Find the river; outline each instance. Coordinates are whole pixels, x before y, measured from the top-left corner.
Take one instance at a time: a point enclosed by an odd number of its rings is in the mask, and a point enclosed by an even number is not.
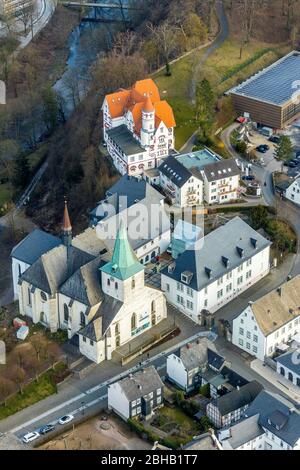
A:
[[[69,55],[65,72],[53,87],[60,95],[63,99],[65,116],[68,117],[79,102],[85,95],[89,88],[89,69],[97,57],[97,55],[102,53],[111,46],[111,34],[116,28],[120,27],[121,23],[110,23],[90,22],[82,21],[78,27],[70,34],[69,41]],[[122,14],[120,10],[105,9],[104,17],[108,19],[122,19]],[[95,16],[95,9],[91,9],[87,16],[93,19]],[[103,3],[111,3],[111,0],[99,0]],[[129,2],[123,0],[123,5]]]

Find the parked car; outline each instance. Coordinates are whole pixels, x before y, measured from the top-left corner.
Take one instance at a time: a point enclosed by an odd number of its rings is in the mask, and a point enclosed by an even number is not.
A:
[[[60,418],[58,422],[61,426],[62,425],[66,424],[70,422],[74,419],[74,416],[70,414],[71,415],[66,415]]]
[[[249,176],[242,176],[242,180],[245,181],[254,181],[255,179],[256,178],[252,175],[247,175]]]
[[[269,149],[269,147],[265,145],[260,145],[255,149],[259,152],[262,153],[266,153]]]
[[[39,437],[40,437],[40,436],[39,432],[30,432],[23,436],[22,440],[24,443],[28,443],[33,441]]]
[[[279,144],[280,142],[281,137],[276,135],[272,135],[274,136],[271,136],[268,140],[273,143],[275,144]]]
[[[288,166],[291,168],[296,168],[297,167],[299,162],[295,163],[294,161],[290,161],[289,163],[288,161]]]
[[[44,435],[48,433],[49,432],[53,431],[55,428],[55,426],[51,424],[48,424],[40,428],[39,433],[40,431],[40,434]]]

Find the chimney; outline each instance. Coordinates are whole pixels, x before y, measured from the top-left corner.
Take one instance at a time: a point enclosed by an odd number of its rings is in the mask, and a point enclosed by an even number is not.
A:
[[[280,297],[282,297],[282,288],[281,287],[277,289],[277,291]]]

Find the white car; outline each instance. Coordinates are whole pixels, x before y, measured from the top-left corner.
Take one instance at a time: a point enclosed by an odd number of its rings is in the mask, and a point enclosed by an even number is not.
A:
[[[61,426],[62,425],[66,424],[70,422],[74,419],[74,416],[70,414],[71,415],[66,415],[60,418],[58,422]]]
[[[33,441],[39,437],[40,437],[40,434],[37,432],[32,432],[30,433],[29,433],[23,436],[22,440],[24,443],[28,443]]]

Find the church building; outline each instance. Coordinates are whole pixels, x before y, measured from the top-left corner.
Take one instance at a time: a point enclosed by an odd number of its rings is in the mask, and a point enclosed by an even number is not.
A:
[[[81,353],[92,361],[97,363],[111,359],[113,351],[159,323],[167,316],[166,300],[164,294],[159,290],[145,286],[144,267],[139,261],[129,242],[125,225],[121,221],[112,253],[100,254],[92,253],[76,247],[76,243],[72,236],[72,228],[68,212],[67,205],[65,205],[61,242],[56,239],[49,238],[49,243],[44,242],[45,252],[41,253],[41,249],[36,243],[37,234],[33,232],[22,242],[12,251],[14,284],[18,286],[18,293],[20,314],[31,318],[34,324],[40,323],[53,332],[59,330],[67,330],[68,338],[76,338]],[[17,264],[16,255],[20,259],[24,258],[23,248],[27,251],[29,246],[31,251],[32,264]],[[41,232],[43,241],[47,238],[45,232]],[[38,256],[34,257],[34,249],[38,250]],[[35,248],[31,240],[32,236],[35,241]]]

